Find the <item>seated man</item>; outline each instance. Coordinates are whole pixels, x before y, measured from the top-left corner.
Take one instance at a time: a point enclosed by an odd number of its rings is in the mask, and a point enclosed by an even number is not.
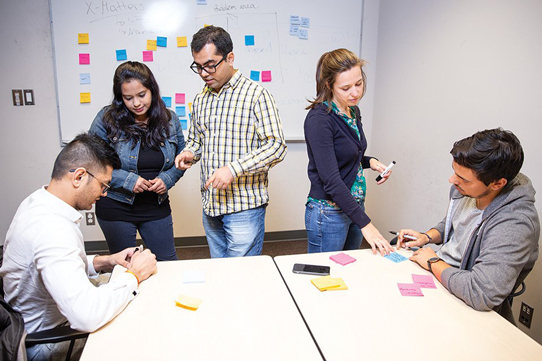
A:
[[[448,214],[439,224],[425,233],[420,233],[410,229],[400,230],[397,246],[420,247],[430,243],[445,243],[436,254],[430,247],[417,250],[410,259],[432,272],[449,291],[476,310],[495,310],[515,325],[508,296],[518,287],[532,269],[538,256],[540,225],[535,204],[535,191],[529,178],[519,172],[524,160],[523,150],[516,136],[499,128],[479,132],[455,143],[451,151],[453,158],[452,166],[454,173],[449,180],[452,184]],[[404,239],[405,234],[417,237],[415,241]]]
[[[0,273],[4,283],[5,299],[22,314],[27,332],[33,332],[53,328],[68,322],[72,328],[83,331],[94,331],[108,322],[123,310],[136,295],[139,282],[148,278],[156,269],[156,257],[148,250],[141,252],[131,248],[110,256],[86,256],[83,237],[79,227],[82,216],[79,210],[89,210],[94,202],[106,194],[113,168],[119,166],[120,162],[114,150],[98,137],[80,134],[60,152],[55,162],[50,183],[27,197],[19,207],[10,226],[4,245],[4,258]],[[105,286],[95,287],[87,278],[101,271],[109,271],[118,263],[129,270]],[[48,359],[66,346],[62,343],[55,345],[37,345],[28,349],[29,359]]]

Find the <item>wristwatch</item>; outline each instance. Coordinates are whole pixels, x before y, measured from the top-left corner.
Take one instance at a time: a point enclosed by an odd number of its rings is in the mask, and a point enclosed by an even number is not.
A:
[[[437,257],[433,257],[429,259],[428,258],[427,263],[428,267],[431,272],[433,272],[432,269],[432,264],[438,262],[442,260],[441,258]]]

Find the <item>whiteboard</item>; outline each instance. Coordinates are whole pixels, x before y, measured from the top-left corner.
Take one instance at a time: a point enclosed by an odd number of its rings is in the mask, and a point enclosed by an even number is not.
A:
[[[117,60],[117,50],[126,50],[127,60],[144,62],[154,74],[160,87],[161,97],[171,97],[171,109],[175,111],[177,106],[186,106],[186,115],[179,120],[187,123],[188,105],[204,85],[199,76],[188,69],[193,60],[189,45],[194,33],[205,25],[221,26],[229,32],[234,43],[235,67],[248,77],[254,72],[260,75],[259,83],[269,90],[275,99],[283,125],[286,140],[303,140],[303,124],[309,99],[315,97],[315,72],[317,60],[324,52],[343,47],[360,55],[361,37],[362,0],[333,1],[325,0],[263,0],[245,1],[181,0],[174,1],[138,0],[50,0],[59,121],[62,141],[66,143],[79,133],[87,130],[98,111],[112,100],[112,82],[115,68],[126,60]],[[147,41],[167,38],[167,46],[152,51],[153,61],[143,61],[143,52],[147,50]],[[175,104],[176,93],[185,94],[185,104]],[[80,54],[89,54],[90,64],[80,64]],[[79,34],[88,34],[88,44],[79,44]],[[177,37],[187,37],[188,46],[178,46]],[[90,103],[81,103],[81,93],[90,93]],[[262,82],[262,73],[271,71],[271,81]],[[254,40],[254,46],[250,41],[250,35]],[[295,25],[303,21],[303,26]]]

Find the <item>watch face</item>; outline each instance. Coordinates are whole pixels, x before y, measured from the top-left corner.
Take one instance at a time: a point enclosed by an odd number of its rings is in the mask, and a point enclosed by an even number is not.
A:
[[[429,259],[428,260],[429,263],[434,263],[439,261],[441,259],[438,257],[433,257]]]

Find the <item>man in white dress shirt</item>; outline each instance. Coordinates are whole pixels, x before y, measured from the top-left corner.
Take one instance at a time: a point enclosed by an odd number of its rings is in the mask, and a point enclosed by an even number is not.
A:
[[[79,211],[91,209],[96,200],[107,193],[113,170],[119,166],[120,162],[114,150],[98,137],[81,133],[60,152],[55,162],[50,183],[30,195],[20,205],[9,228],[4,245],[4,258],[0,273],[4,283],[5,299],[23,315],[27,332],[34,332],[52,328],[69,323],[73,329],[91,332],[101,327],[121,312],[136,295],[139,282],[147,279],[156,269],[156,258],[149,250],[141,251],[131,248],[109,256],[86,256],[83,237],[79,227],[82,216]],[[67,348],[62,344],[35,345],[27,350],[29,359],[48,359]],[[126,272],[107,284],[96,288],[88,278],[96,275],[101,271],[110,271],[117,263],[127,268]]]

